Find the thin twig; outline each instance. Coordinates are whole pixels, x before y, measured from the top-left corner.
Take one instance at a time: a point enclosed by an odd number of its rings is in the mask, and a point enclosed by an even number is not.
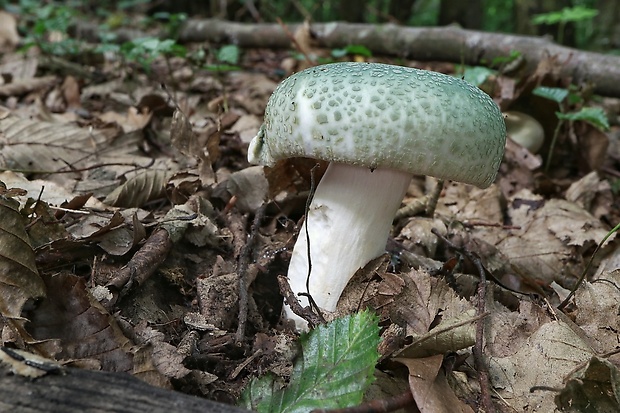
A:
[[[235,337],[238,344],[245,338],[245,330],[247,322],[248,312],[248,290],[247,275],[250,257],[257,239],[261,221],[264,218],[266,207],[265,203],[256,211],[247,242],[240,253],[238,264],[239,303],[238,326]]]
[[[440,179],[436,181],[436,184],[429,195],[429,197],[426,206],[425,213],[427,217],[433,217],[439,198],[444,187],[445,181]]]
[[[293,44],[296,50],[300,52],[304,57],[304,58],[308,64],[314,65],[315,63],[307,54],[304,49],[298,42],[294,36],[290,31],[283,21],[278,17],[279,18],[276,18],[277,23],[281,26],[286,35]]]
[[[315,194],[316,190],[315,174],[314,171],[321,166],[317,163],[311,168],[310,173],[311,185],[310,192],[306,201],[305,210],[305,233],[307,249],[308,269],[306,280],[306,292],[298,295],[305,296],[308,300],[310,305],[317,314],[322,323],[325,323],[325,319],[320,309],[311,295],[309,285],[312,267],[311,252],[311,246],[308,225],[309,214],[310,206]]]
[[[320,318],[317,314],[312,311],[311,307],[302,307],[299,301],[293,292],[289,284],[286,276],[282,275],[278,275],[277,279],[280,292],[293,313],[304,319],[308,322],[310,329],[311,329],[320,324],[325,323],[325,320]]]
[[[485,363],[483,347],[484,343],[484,318],[480,318],[477,322],[476,327],[476,341],[473,347],[473,355],[478,376],[481,394],[481,401],[482,409],[487,413],[491,413],[495,411],[491,398],[489,375],[487,367]],[[468,258],[476,267],[479,273],[480,278],[477,290],[478,300],[477,299],[476,310],[477,316],[485,314],[486,292],[486,272],[479,257],[475,254],[464,248],[459,247],[455,245],[433,228],[431,232],[448,245],[448,247]]]
[[[560,304],[557,308],[562,312],[575,294],[577,290],[584,281],[592,264],[595,257],[600,249],[610,236],[612,235],[620,229],[620,224],[617,224],[612,230],[611,229],[597,246],[591,256],[588,262],[583,270],[581,275],[574,287],[566,298]]]

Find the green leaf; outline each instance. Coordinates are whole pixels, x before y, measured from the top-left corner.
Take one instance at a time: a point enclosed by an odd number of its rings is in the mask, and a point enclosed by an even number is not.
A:
[[[278,390],[279,386],[270,378],[253,380],[244,391],[242,401],[247,408],[263,413],[305,413],[317,408],[326,409],[341,408],[360,404],[365,391],[373,380],[373,371],[378,358],[377,346],[379,342],[377,317],[368,311],[335,320],[329,324],[320,326],[311,332],[300,337],[301,351],[300,357],[295,363],[288,387]]]
[[[489,76],[493,75],[497,73],[497,71],[485,67],[479,66],[473,67],[465,67],[463,73],[463,79],[472,84],[476,86],[479,86],[485,82]]]
[[[331,53],[332,57],[336,58],[340,58],[349,55],[357,55],[369,58],[372,57],[372,52],[366,46],[360,45],[349,45],[344,48],[337,49],[333,49]]]
[[[492,67],[496,67],[501,65],[508,64],[522,57],[522,53],[520,51],[516,50],[511,50],[508,56],[499,56],[492,59],[491,64]]]
[[[587,107],[583,108],[576,112],[566,113],[556,112],[557,117],[562,120],[577,121],[585,121],[602,130],[610,130],[609,122],[605,113],[601,108]]]
[[[239,61],[240,53],[239,47],[235,45],[227,45],[220,48],[217,53],[217,59],[219,62],[226,63],[232,65],[237,65]]]
[[[208,65],[204,65],[204,69],[207,70],[217,72],[223,72],[236,71],[242,69],[238,66],[233,65],[217,64],[206,64]]]
[[[569,95],[569,90],[562,88],[556,88],[550,87],[540,86],[535,88],[532,92],[532,94],[554,101],[559,104]]]
[[[532,19],[532,23],[536,25],[543,24],[550,25],[560,23],[577,22],[591,19],[599,14],[598,10],[589,8],[582,6],[569,7],[571,8],[566,7],[559,11],[552,12],[535,15]]]

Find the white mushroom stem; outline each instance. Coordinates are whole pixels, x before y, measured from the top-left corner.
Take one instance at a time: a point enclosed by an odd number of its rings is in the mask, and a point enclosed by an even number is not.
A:
[[[412,177],[411,173],[384,169],[371,170],[346,164],[330,163],[316,190],[293,251],[288,272],[289,283],[294,293],[308,292],[306,285],[308,274],[308,256],[311,261],[311,270],[309,282],[309,293],[320,309],[333,312],[346,285],[357,270],[384,252],[394,216],[402,201]],[[291,311],[289,307],[285,306],[286,318],[295,320],[298,329],[307,330],[307,323]],[[306,297],[298,297],[303,306],[309,305]],[[308,255],[308,237],[310,241],[310,254]]]

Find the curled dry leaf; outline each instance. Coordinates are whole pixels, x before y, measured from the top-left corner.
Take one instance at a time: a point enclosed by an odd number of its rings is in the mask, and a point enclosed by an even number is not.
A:
[[[429,357],[413,359],[409,358],[398,358],[397,361],[405,365],[409,371],[409,385],[417,407],[421,413],[473,413],[473,409],[458,398],[448,383],[445,374],[441,368],[443,360],[442,354]]]
[[[387,312],[393,321],[406,326],[406,333],[413,338],[413,344],[402,351],[398,357],[421,357],[455,351],[471,346],[475,340],[475,331],[472,323],[475,319],[475,311],[472,305],[464,299],[459,298],[453,290],[441,279],[434,278],[424,271],[412,270],[407,274],[399,276],[392,274],[380,274],[383,279],[379,284],[374,299],[376,306]]]
[[[28,343],[33,341],[24,328],[26,319],[22,317],[22,311],[26,302],[43,298],[46,293],[46,288],[37,271],[34,253],[25,230],[25,221],[18,209],[20,204],[12,199],[0,196],[0,253],[0,318],[5,319],[9,327],[18,335],[19,339]]]
[[[209,136],[205,145],[199,139],[187,117],[178,107],[174,113],[170,132],[172,144],[183,154],[200,160],[202,164],[200,168],[200,177],[204,184],[210,184],[215,182],[215,174],[212,165],[217,156],[216,150],[219,143],[220,134],[217,130]]]
[[[613,204],[613,194],[611,190],[611,185],[607,179],[601,179],[597,172],[593,171],[583,177],[577,181],[572,183],[566,192],[565,196],[568,201],[576,204],[596,217],[599,218],[609,213]]]
[[[125,183],[114,190],[105,198],[104,203],[108,205],[127,207],[142,207],[148,202],[165,196],[165,190],[168,180],[172,177],[173,173],[167,170],[156,170],[150,169],[142,172],[128,179]]]

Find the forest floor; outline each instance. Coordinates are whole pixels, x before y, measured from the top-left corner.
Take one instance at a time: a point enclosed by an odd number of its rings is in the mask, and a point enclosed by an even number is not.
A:
[[[154,38],[114,51],[51,54],[52,49],[70,39],[63,33],[49,32],[44,44],[18,51],[15,31],[0,32],[4,52],[0,61],[0,216],[0,324],[3,346],[27,349],[70,366],[130,373],[153,385],[234,404],[251,378],[270,372],[285,379],[291,374],[298,334],[280,321],[282,302],[277,276],[285,274],[311,185],[309,169],[316,163],[291,159],[269,169],[247,164],[247,145],[257,132],[269,96],[284,77],[312,63],[288,50],[241,49],[228,45],[192,44],[179,49]],[[395,221],[386,254],[358,272],[341,300],[338,316],[366,307],[378,313],[381,336],[380,358],[370,398],[385,399],[410,391],[421,412],[476,411],[481,404],[481,368],[495,409],[510,412],[551,412],[554,408],[595,402],[617,407],[620,319],[620,249],[613,235],[597,249],[620,218],[620,101],[591,95],[587,85],[575,85],[558,75],[560,63],[550,56],[533,73],[513,75],[485,71],[477,83],[506,111],[524,111],[538,120],[547,137],[537,154],[509,140],[496,183],[486,189],[446,182],[433,215],[402,216]],[[482,71],[445,62],[423,62],[352,54],[339,58],[390,63],[474,78]],[[403,205],[414,203],[432,190],[436,180],[418,176],[411,184]],[[486,299],[479,303],[477,263],[485,267]],[[485,341],[474,358],[473,342],[481,330]],[[332,51],[314,50],[326,60]]]

